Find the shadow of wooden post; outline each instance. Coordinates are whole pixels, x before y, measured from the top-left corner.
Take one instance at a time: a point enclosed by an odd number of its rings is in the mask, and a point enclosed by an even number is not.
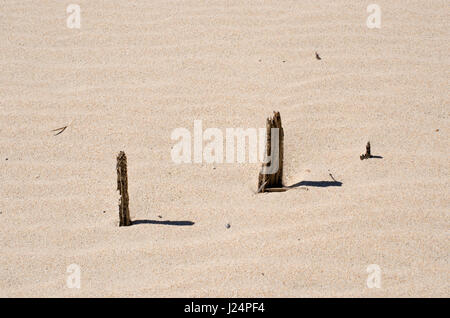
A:
[[[258,183],[258,193],[267,192],[273,192],[278,190],[285,191],[283,188],[283,182],[282,178],[283,174],[284,141],[284,132],[282,127],[280,113],[275,111],[272,117],[267,118],[266,125],[266,141],[265,156],[259,176]],[[278,133],[274,135],[274,141],[272,144],[272,135],[273,129],[277,129]],[[278,134],[278,140],[275,138]]]
[[[119,226],[128,226],[132,225],[132,223],[129,212],[129,202],[128,191],[127,168],[127,158],[124,152],[122,150],[117,157],[117,167],[116,165],[117,173],[117,189],[120,195],[119,204],[119,215],[120,221]]]

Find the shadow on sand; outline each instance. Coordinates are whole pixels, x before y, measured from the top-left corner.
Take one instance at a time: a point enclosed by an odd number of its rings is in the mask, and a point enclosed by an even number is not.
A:
[[[132,222],[133,225],[144,224],[158,224],[162,225],[181,226],[191,226],[195,224],[194,222],[190,221],[166,221],[148,220],[136,220]]]
[[[294,188],[303,186],[316,187],[329,187],[334,186],[338,187],[342,186],[343,183],[338,181],[302,181],[287,187],[288,188]]]

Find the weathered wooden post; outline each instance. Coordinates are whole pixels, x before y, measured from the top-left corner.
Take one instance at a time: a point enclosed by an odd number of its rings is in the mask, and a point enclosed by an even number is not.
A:
[[[283,182],[282,177],[283,173],[284,137],[284,132],[282,127],[280,113],[275,111],[272,118],[267,118],[266,125],[266,139],[265,158],[259,175],[258,184],[258,193],[270,191],[271,187],[276,192],[275,188],[282,191],[283,190]],[[274,135],[272,139],[272,131]],[[273,131],[272,129],[278,129]]]
[[[117,157],[117,167],[116,165],[117,173],[117,189],[120,195],[119,204],[119,215],[120,221],[119,226],[130,226],[132,223],[129,212],[129,202],[128,191],[127,168],[127,158],[124,152],[122,150]]]
[[[366,153],[361,155],[360,154],[360,159],[362,160],[372,158],[373,156],[371,154],[371,146],[369,141],[366,146]]]

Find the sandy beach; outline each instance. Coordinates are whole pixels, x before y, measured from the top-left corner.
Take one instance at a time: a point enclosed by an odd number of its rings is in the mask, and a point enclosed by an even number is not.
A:
[[[283,0],[131,1],[25,1],[1,0],[0,9],[0,297],[450,297],[449,235],[450,225],[450,97],[450,13],[448,1],[377,1],[382,13],[380,29],[366,26],[368,1]],[[280,111],[284,130],[284,184],[301,185],[285,192],[256,194],[260,163],[175,163],[171,156],[173,130],[181,127],[193,132],[194,120],[201,120],[204,128],[263,128],[272,111]],[[119,228],[116,157],[122,149],[127,155],[131,218],[136,224]],[[69,28],[67,7],[71,2],[80,5],[81,28]],[[382,286],[368,288],[369,265],[379,265]],[[68,288],[71,263],[79,267],[81,288]],[[369,140],[376,159],[359,160]],[[56,137],[54,129],[66,126]]]

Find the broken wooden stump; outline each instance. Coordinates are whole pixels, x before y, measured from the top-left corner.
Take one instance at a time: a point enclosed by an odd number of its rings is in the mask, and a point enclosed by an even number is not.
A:
[[[362,160],[372,158],[371,151],[371,146],[369,141],[366,146],[366,153],[361,155],[360,154],[360,159]]]
[[[130,226],[132,223],[129,212],[129,202],[128,191],[127,168],[127,158],[124,152],[122,150],[117,157],[117,167],[116,165],[117,173],[117,189],[120,195],[119,204],[119,215],[120,221],[119,226]]]
[[[282,176],[283,174],[283,158],[284,152],[283,148],[284,144],[284,132],[282,127],[280,113],[275,111],[272,117],[267,118],[266,125],[266,141],[265,156],[259,176],[258,183],[258,193],[267,192],[272,192],[267,189],[279,188],[283,188]]]

